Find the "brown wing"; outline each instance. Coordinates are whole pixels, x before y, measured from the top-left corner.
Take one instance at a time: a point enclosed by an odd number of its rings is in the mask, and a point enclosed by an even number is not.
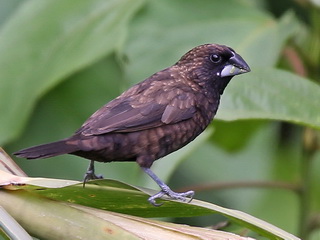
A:
[[[192,92],[188,87],[188,91],[183,90],[177,86],[169,86],[164,84],[165,81],[153,81],[148,84],[137,85],[127,91],[114,100],[110,102],[100,109],[88,119],[78,131],[85,135],[98,135],[113,132],[133,132],[152,128],[168,124],[176,123],[193,117],[196,110],[194,102],[194,97]]]

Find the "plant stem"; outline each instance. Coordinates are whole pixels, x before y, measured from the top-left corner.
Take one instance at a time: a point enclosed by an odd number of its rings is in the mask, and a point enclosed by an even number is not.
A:
[[[300,225],[299,234],[302,239],[307,240],[310,233],[309,223],[309,219],[311,214],[311,181],[312,177],[311,175],[312,163],[312,159],[316,151],[317,140],[314,133],[314,130],[306,127],[304,135],[303,154],[301,158],[301,181],[300,204]]]
[[[310,209],[310,190],[309,188],[310,178],[309,174],[310,170],[310,161],[309,157],[305,156],[306,157],[302,157],[301,166],[301,181],[302,187],[300,197],[300,228],[299,230],[300,234],[299,234],[301,238],[306,240],[307,238],[308,233],[307,229],[308,224],[308,220]]]

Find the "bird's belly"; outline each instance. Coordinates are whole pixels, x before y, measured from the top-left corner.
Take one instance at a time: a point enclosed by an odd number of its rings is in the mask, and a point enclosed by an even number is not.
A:
[[[166,125],[141,131],[126,133],[111,133],[103,135],[93,136],[91,138],[81,140],[81,150],[73,154],[93,160],[102,162],[121,161],[136,161],[140,156],[144,156],[144,159],[149,163],[145,164],[151,166],[152,162],[164,156],[181,148],[190,142],[202,132],[206,126],[192,119],[191,119],[174,124]]]
[[[181,148],[196,138],[205,128],[191,119],[189,120],[170,125],[163,126],[142,132],[139,136],[139,142],[138,140],[134,147],[134,152],[136,153],[137,157],[142,156],[148,156],[148,161],[154,161],[171,153]]]

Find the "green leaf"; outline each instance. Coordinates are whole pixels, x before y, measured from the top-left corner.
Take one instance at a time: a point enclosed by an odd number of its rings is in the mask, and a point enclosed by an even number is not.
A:
[[[8,1],[4,0],[0,0],[0,6],[1,4],[0,13],[0,26],[6,22],[7,20],[17,8],[19,5],[23,3],[23,1],[17,0]]]
[[[306,125],[320,129],[320,117],[319,106],[320,86],[308,80],[288,72],[282,70],[272,69],[259,69],[254,69],[251,73],[238,77],[231,82],[222,97],[221,104],[217,114],[216,118],[229,121],[233,120],[248,119],[269,119],[286,121],[298,124]]]
[[[20,132],[36,101],[40,97],[51,88],[76,71],[94,62],[120,47],[124,39],[128,20],[142,4],[142,0],[111,0],[107,1],[101,0],[92,1],[80,0],[74,0],[66,1],[62,0],[46,1],[33,0],[24,2],[20,7],[2,27],[0,34],[0,110],[3,114],[0,119],[0,144],[13,139]]]
[[[67,232],[82,234],[83,230],[89,227],[93,232],[97,230],[97,234],[102,234],[101,229],[111,228],[112,230],[107,233],[129,234],[122,232],[114,222],[109,222],[110,218],[105,218],[109,221],[103,222],[100,218],[95,220],[96,214],[91,214],[87,216],[63,205],[60,202],[79,205],[92,208],[145,217],[161,217],[198,216],[218,213],[243,226],[248,227],[254,231],[270,237],[272,239],[299,239],[287,233],[280,229],[242,212],[224,208],[216,205],[196,200],[193,200],[190,204],[177,201],[158,200],[165,203],[160,207],[155,207],[148,203],[148,195],[154,195],[156,191],[143,188],[139,188],[116,181],[112,180],[97,180],[88,182],[84,189],[82,184],[74,181],[39,178],[20,177],[9,173],[17,171],[10,167],[0,172],[0,186],[2,187],[0,193],[0,204],[25,227],[30,228],[35,236],[40,236],[50,230],[52,226],[59,226],[59,228],[65,228],[71,222],[78,222],[69,227],[73,229]],[[0,163],[4,166],[13,161],[5,155],[0,155],[1,159]],[[81,226],[85,223],[93,223],[92,230],[89,225]],[[60,237],[64,231],[60,231],[56,237]],[[36,219],[30,222],[29,219]],[[23,212],[18,210],[23,208]]]
[[[8,191],[0,190],[0,202],[32,235],[42,239],[74,239],[76,235],[80,239],[110,239],[114,240],[121,239],[148,239],[152,240],[169,239],[176,239],[191,240],[196,238],[203,239],[242,240],[248,239],[231,233],[209,229],[169,223],[106,211],[87,207],[75,204],[56,201],[21,190],[15,191]]]
[[[23,196],[26,198],[23,202],[27,202],[31,205],[37,205],[37,208],[24,204],[24,214],[17,219],[25,218],[28,214],[30,208],[36,214],[41,214],[45,216],[53,215],[48,213],[44,214],[45,209],[51,209],[60,216],[65,211],[69,212],[64,217],[75,215],[72,209],[66,209],[64,206],[48,202],[44,208],[40,202],[45,200],[40,196],[60,202],[60,201],[78,205],[136,216],[149,217],[165,217],[198,216],[218,213],[241,225],[272,239],[284,239],[299,240],[296,237],[272,225],[247,214],[239,211],[228,209],[206,202],[194,200],[190,203],[183,203],[175,201],[159,200],[164,203],[161,207],[155,207],[147,202],[148,195],[156,194],[155,190],[137,188],[117,181],[104,179],[104,180],[89,181],[84,189],[82,184],[70,185],[66,187],[58,188],[49,188],[29,185],[13,187],[15,191],[0,191],[1,198],[0,203],[7,208],[10,213],[17,216],[13,209],[12,202]],[[54,217],[52,224],[61,225],[57,222],[59,218]],[[92,220],[93,216],[87,217],[86,222]],[[31,177],[28,181],[32,181]],[[107,222],[103,224],[111,224]],[[76,227],[73,231],[77,231]]]
[[[77,236],[81,236],[82,239],[139,239],[131,233],[125,231],[121,228],[106,219],[101,218],[91,214],[85,214],[84,212],[69,206],[60,202],[53,201],[24,191],[4,191],[0,191],[1,199],[1,205],[32,235],[40,239],[73,239]]]
[[[297,30],[297,25],[295,17],[290,13],[286,14],[278,21],[257,8],[247,5],[240,1],[202,1],[202,5],[195,1],[172,1],[164,0],[162,1],[151,1],[147,8],[134,19],[128,39],[128,43],[125,49],[125,53],[128,57],[130,63],[126,65],[127,78],[134,83],[140,81],[154,73],[177,62],[182,55],[195,46],[206,43],[217,43],[227,45],[235,49],[248,63],[253,70],[256,66],[270,67],[275,65],[278,59],[281,49],[285,42]],[[183,5],[183,11],[180,10]]]
[[[74,133],[81,125],[94,111],[119,94],[122,90],[123,80],[119,66],[113,54],[86,68],[80,71],[67,78],[66,80],[53,89],[40,100],[32,116],[32,120],[28,124],[22,135],[19,139],[11,144],[10,148],[6,147],[7,152],[10,153],[25,147],[64,138]],[[82,179],[84,173],[87,168],[88,161],[71,155],[57,156],[54,161],[50,159],[42,161],[29,161],[17,158],[16,161],[30,176],[43,176],[57,178]],[[108,164],[96,163],[97,173],[100,173],[111,178],[122,175],[112,169],[113,164]],[[128,170],[132,171],[132,163]],[[130,182],[130,179],[123,179]]]
[[[212,134],[211,139],[214,144],[230,152],[235,152],[239,150],[245,146],[251,138],[254,133],[260,128],[266,124],[262,121],[256,121],[250,120],[252,121],[238,121],[234,122],[220,121],[215,121],[211,124],[214,126],[215,130],[214,134]]]

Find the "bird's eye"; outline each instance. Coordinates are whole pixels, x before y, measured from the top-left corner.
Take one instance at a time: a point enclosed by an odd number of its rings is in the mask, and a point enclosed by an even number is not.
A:
[[[213,63],[217,63],[221,61],[221,56],[216,54],[212,54],[211,56],[210,54],[210,59]]]

